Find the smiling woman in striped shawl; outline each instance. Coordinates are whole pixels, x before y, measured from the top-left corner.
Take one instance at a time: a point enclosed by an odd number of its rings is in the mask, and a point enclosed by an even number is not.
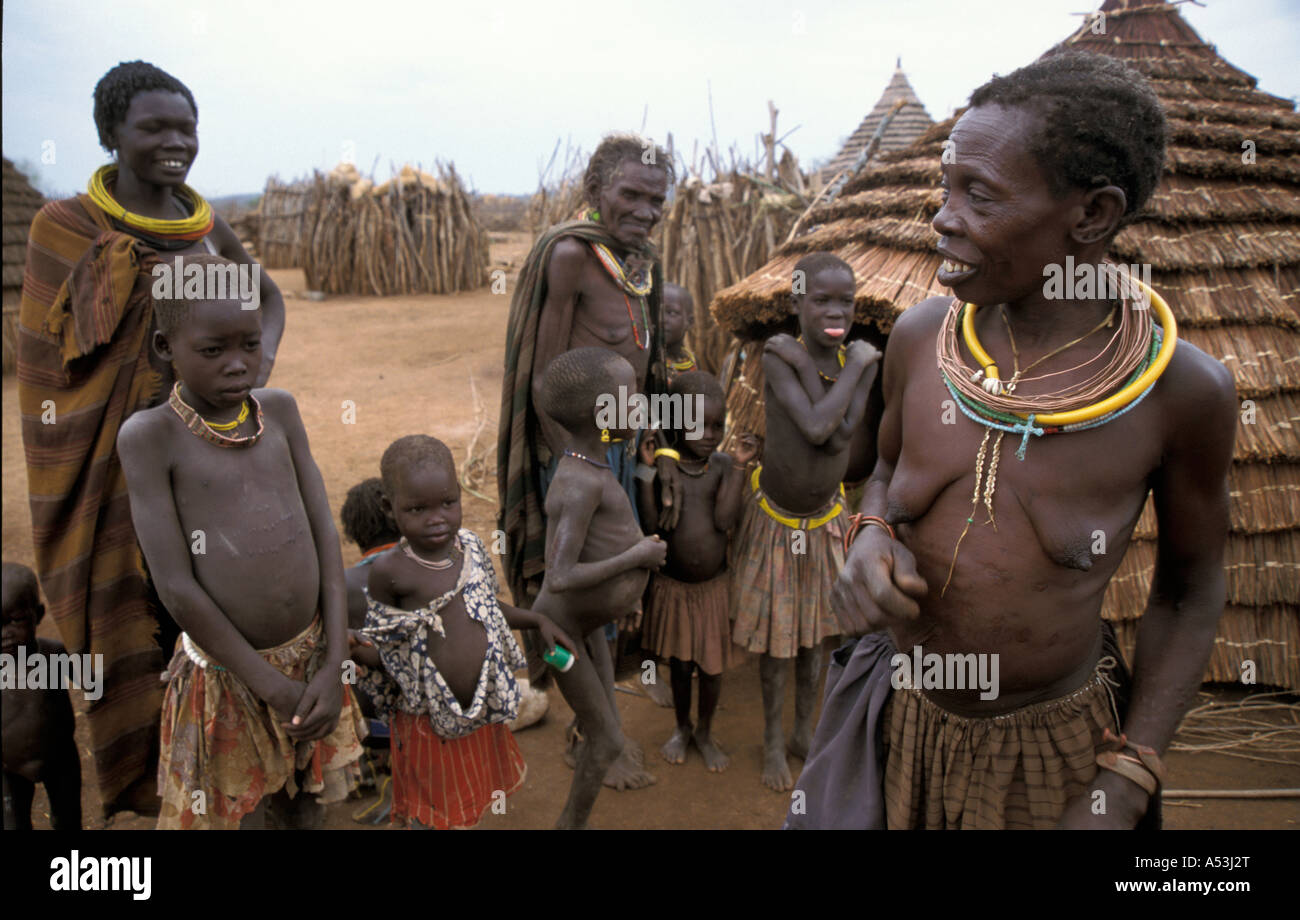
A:
[[[155,780],[165,647],[178,631],[150,593],[140,567],[124,477],[114,448],[118,429],[132,412],[159,403],[171,389],[172,369],[149,349],[152,327],[151,270],[163,260],[195,253],[217,253],[241,264],[253,264],[232,230],[184,180],[197,154],[197,105],[181,81],[139,60],[114,67],[96,84],[94,114],[100,140],[117,162],[94,173],[87,193],[45,205],[30,230],[18,330],[17,371],[37,570],[52,613],[69,652],[103,654],[103,696],[88,707],[95,767],[105,817],[125,808],[152,815],[158,809]],[[265,384],[284,325],[284,303],[274,283],[262,272],[263,364],[256,384]]]

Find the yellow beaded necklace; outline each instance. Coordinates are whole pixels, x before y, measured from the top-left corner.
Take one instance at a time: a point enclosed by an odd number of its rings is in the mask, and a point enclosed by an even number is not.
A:
[[[193,212],[188,218],[173,220],[153,218],[129,212],[114,198],[108,187],[115,182],[118,172],[118,165],[108,164],[95,171],[88,184],[88,194],[94,204],[110,216],[132,228],[158,237],[199,239],[211,232],[214,222],[213,212],[209,204],[198,192],[183,183],[177,193],[191,205]]]
[[[1172,357],[1177,341],[1177,323],[1170,308],[1160,295],[1138,279],[1133,279],[1149,299],[1162,326],[1163,340],[1155,359],[1143,374],[1116,393],[1095,403],[1068,411],[1034,415],[1037,424],[1051,426],[1069,425],[1096,419],[1129,405],[1150,387],[1162,374]],[[962,319],[962,336],[969,350],[982,369],[987,381],[1000,381],[998,366],[980,343],[974,328],[975,305],[967,304]],[[1023,418],[1029,418],[1029,413],[1017,412]]]
[[[205,419],[204,422],[210,428],[217,431],[228,431],[233,430],[247,420],[250,413],[249,404],[245,400],[236,419],[230,422],[224,423],[215,423]]]

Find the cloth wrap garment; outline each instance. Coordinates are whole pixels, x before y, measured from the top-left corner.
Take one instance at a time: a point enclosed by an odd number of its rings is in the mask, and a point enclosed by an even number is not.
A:
[[[103,655],[102,696],[86,705],[96,777],[105,817],[128,806],[127,795],[135,782],[145,779],[156,757],[165,653],[156,636],[159,627],[141,565],[131,518],[126,481],[115,448],[120,424],[135,411],[152,406],[172,382],[150,365],[148,336],[152,327],[151,270],[161,260],[155,247],[124,231],[85,195],[45,204],[31,225],[17,335],[17,381],[27,473],[35,566],[50,611],[69,653]]]
[[[831,606],[831,589],[844,561],[845,514],[841,490],[824,507],[810,514],[799,514],[781,509],[769,500],[759,486],[761,466],[751,476],[751,494],[746,498],[741,520],[731,544],[731,611],[734,622],[733,642],[748,651],[780,658],[795,658],[800,648],[811,648],[840,631]]]
[[[464,528],[456,534],[462,562],[454,588],[414,610],[401,610],[368,597],[366,624],[362,632],[376,644],[384,668],[367,670],[359,685],[374,702],[377,715],[389,720],[394,784],[392,819],[397,824],[412,820],[437,829],[472,828],[499,799],[499,793],[510,795],[522,785],[526,772],[523,757],[506,723],[517,717],[521,692],[512,672],[526,664],[497,600],[499,588],[494,568],[479,537]],[[428,654],[432,634],[446,635],[440,612],[458,595],[462,596],[466,615],[484,627],[489,643],[470,704],[462,706]]]
[[[1102,621],[1103,652],[1093,675],[1083,686],[1064,696],[993,717],[967,718],[945,712],[916,689],[892,689],[894,643],[887,632],[872,633],[843,645],[831,655],[821,716],[796,791],[784,825],[788,829],[980,829],[1047,828],[1055,826],[1070,797],[1086,792],[1096,775],[1095,757],[1105,728],[1117,731],[1127,712],[1132,682],[1110,624]],[[1161,826],[1160,793],[1154,795],[1136,829],[1153,831]]]
[[[322,804],[343,800],[360,781],[361,740],[366,736],[365,720],[348,685],[344,684],[340,717],[333,731],[322,740],[297,742],[286,733],[280,717],[231,672],[212,660],[183,633],[167,673],[168,681],[161,722],[162,749],[158,769],[158,787],[162,802],[158,829],[237,829],[242,818],[254,811],[263,798],[285,789],[292,798],[300,792],[296,773],[303,772],[302,791],[316,794]],[[311,682],[325,658],[326,644],[319,616],[301,634],[274,648],[257,651],[268,663],[293,681]],[[193,794],[202,791],[201,801]]]

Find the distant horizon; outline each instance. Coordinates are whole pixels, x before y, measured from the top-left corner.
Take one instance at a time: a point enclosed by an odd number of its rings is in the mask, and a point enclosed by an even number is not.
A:
[[[768,99],[780,110],[777,129],[805,172],[831,160],[886,89],[897,59],[932,119],[943,121],[988,77],[1026,65],[1072,33],[1099,0],[933,0],[902,6],[881,1],[811,0],[795,10],[776,0],[756,0],[742,18],[686,0],[662,0],[647,18],[596,16],[572,0],[556,0],[544,9],[514,0],[474,9],[403,3],[371,6],[369,20],[347,30],[357,11],[355,5],[286,3],[266,10],[249,0],[158,6],[146,0],[125,0],[106,8],[80,0],[21,0],[4,4],[3,151],[47,197],[82,191],[91,172],[110,157],[97,145],[90,94],[101,75],[121,60],[148,59],[189,85],[199,105],[201,147],[188,181],[209,198],[260,194],[272,175],[291,182],[351,158],[363,172],[387,179],[390,166],[454,163],[469,189],[480,194],[527,195],[536,190],[540,171],[557,143],[591,151],[606,132],[640,129],[662,144],[671,130],[678,151],[702,149],[715,138],[724,155],[734,146],[751,163],[759,153],[757,135],[768,130]],[[1296,103],[1300,79],[1294,60],[1300,41],[1300,0],[1207,0],[1177,7],[1185,20],[1230,63],[1255,77],[1263,91]],[[97,25],[92,42],[85,25]]]

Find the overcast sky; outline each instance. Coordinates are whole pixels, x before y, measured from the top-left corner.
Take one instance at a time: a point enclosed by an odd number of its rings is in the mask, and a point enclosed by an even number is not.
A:
[[[898,57],[931,117],[944,118],[994,72],[1009,73],[1066,37],[1101,0],[887,0],[709,3],[698,0],[658,0],[640,5],[524,0],[477,2],[178,2],[174,0],[11,0],[3,4],[3,148],[5,157],[38,169],[37,184],[47,194],[81,191],[93,169],[109,159],[98,145],[92,118],[92,87],[118,61],[144,59],[168,71],[189,85],[199,105],[201,151],[188,181],[208,196],[259,191],[271,173],[289,179],[331,167],[350,151],[363,171],[388,177],[390,163],[452,161],[478,192],[529,193],[558,138],[590,151],[608,130],[641,130],[662,142],[670,130],[679,151],[710,141],[709,84],[719,144],[754,158],[756,134],[767,129],[769,98],[780,110],[778,133],[798,127],[786,142],[804,166],[830,157],[880,96]],[[1205,0],[1181,5],[1182,14],[1225,58],[1258,78],[1260,89],[1293,100],[1300,95],[1300,0]]]

